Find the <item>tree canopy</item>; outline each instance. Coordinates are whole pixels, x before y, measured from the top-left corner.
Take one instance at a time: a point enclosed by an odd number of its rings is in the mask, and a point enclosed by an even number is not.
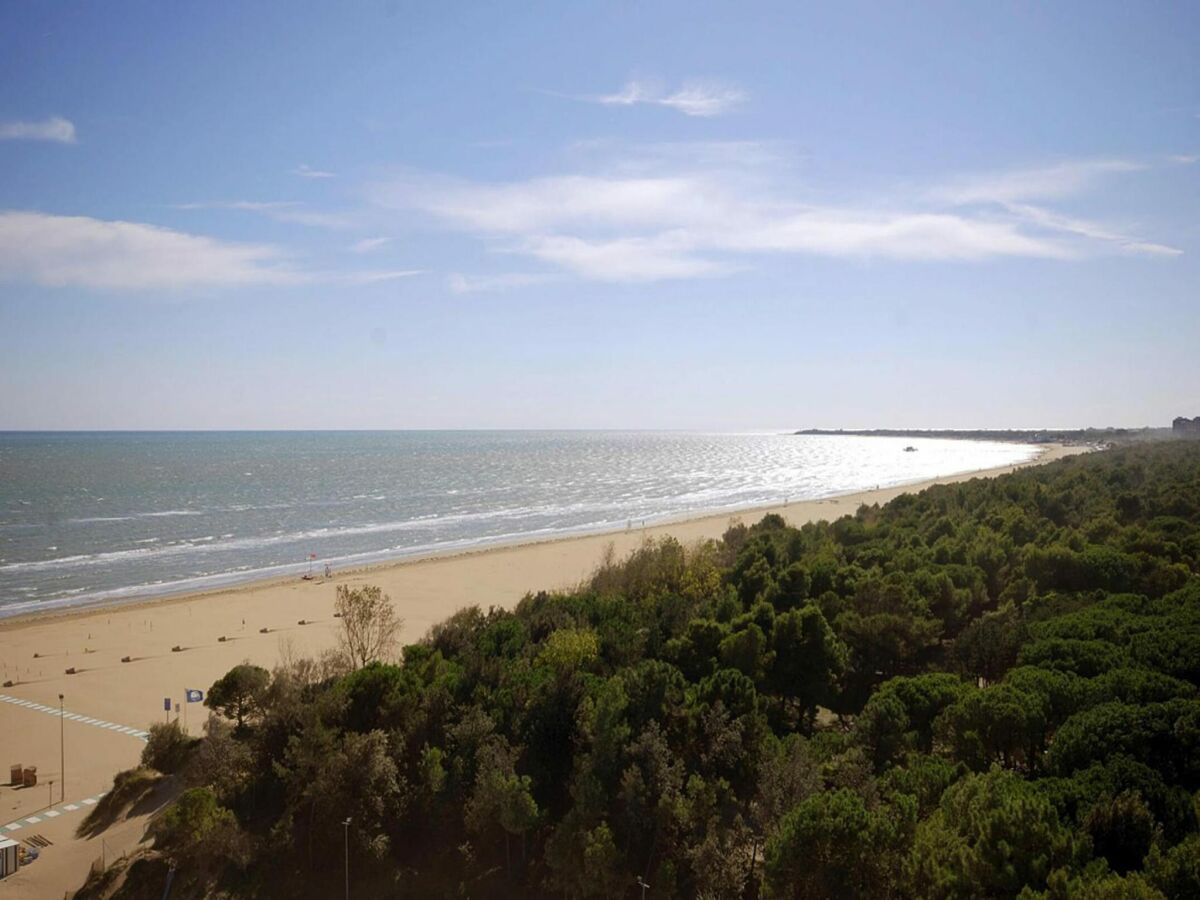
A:
[[[722,539],[687,548],[669,539],[648,542],[624,560],[609,558],[578,589],[529,594],[511,609],[463,609],[391,659],[376,643],[353,650],[349,668],[295,661],[270,672],[240,665],[213,685],[207,703],[239,726],[215,724],[179,765],[188,785],[162,832],[174,859],[195,871],[194,897],[218,883],[227,896],[335,896],[342,870],[322,864],[317,848],[340,845],[347,816],[352,868],[363,896],[639,897],[638,878],[651,884],[647,897],[1200,897],[1200,444],[1179,442],[1089,454],[999,477],[936,487],[830,521],[790,527],[777,515],[730,528]],[[214,873],[200,871],[197,848],[223,846],[232,834],[247,854]]]

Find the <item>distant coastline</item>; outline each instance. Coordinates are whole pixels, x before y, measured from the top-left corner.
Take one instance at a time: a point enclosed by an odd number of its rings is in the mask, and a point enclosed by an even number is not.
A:
[[[794,431],[793,435],[804,436],[905,437],[939,439],[978,440],[1035,444],[1060,444],[1068,446],[1101,445],[1139,441],[1169,439],[1173,436],[1170,428],[1141,428],[1137,429],[1108,427],[1080,429],[1006,429],[1002,430],[916,429],[827,429],[813,428]]]

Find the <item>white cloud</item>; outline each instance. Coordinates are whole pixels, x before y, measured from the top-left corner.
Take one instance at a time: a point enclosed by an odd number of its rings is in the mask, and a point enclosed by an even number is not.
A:
[[[407,278],[423,274],[426,270],[418,269],[408,270],[368,271],[351,273],[341,276],[341,280],[354,284],[370,284]]]
[[[348,249],[352,252],[360,254],[370,253],[381,248],[391,241],[386,237],[374,237],[360,240],[351,245]]]
[[[1145,165],[1131,161],[1115,159],[1064,161],[1056,165],[969,176],[953,179],[935,189],[932,193],[933,198],[953,204],[992,203],[1004,203],[1059,198],[1079,193],[1104,176],[1143,170]]]
[[[1012,223],[975,219],[949,213],[921,212],[892,213],[849,209],[811,208],[787,217],[765,221],[757,227],[732,234],[727,241],[728,248],[750,252],[806,253],[834,257],[874,257],[916,261],[975,261],[1001,257],[1066,258],[1072,255],[1070,250],[1039,237],[1022,234]]]
[[[1087,220],[1064,215],[1039,207],[1027,204],[1005,204],[1008,210],[1027,221],[1046,229],[1060,231],[1096,241],[1110,243],[1127,252],[1148,255],[1174,256],[1181,255],[1182,251],[1176,248],[1143,240],[1125,235],[1106,226]]]
[[[596,176],[569,176],[538,178],[505,184],[483,184],[454,179],[422,176],[395,180],[385,187],[381,199],[402,206],[413,206],[477,231],[501,233],[536,231],[570,224],[620,226],[666,224],[676,220],[686,207],[699,213],[701,185],[686,177],[643,178]]]
[[[302,163],[292,170],[292,174],[311,179],[324,179],[336,177],[336,173],[312,168],[306,164]]]
[[[501,291],[560,280],[561,276],[551,273],[517,273],[477,276],[454,273],[447,277],[447,285],[455,293],[464,294],[484,292]]]
[[[24,140],[45,141],[72,144],[77,143],[75,127],[71,121],[56,116],[40,121],[14,121],[0,122],[0,140]]]
[[[175,209],[190,210],[217,209],[250,212],[263,215],[276,221],[337,230],[355,227],[355,223],[352,217],[343,213],[333,213],[314,210],[305,204],[297,201],[253,201],[237,200],[230,201],[195,202],[175,205]]]
[[[749,153],[739,166],[739,152],[724,153],[708,144],[704,154],[667,152],[657,144],[648,152],[624,153],[606,165],[591,163],[593,171],[496,183],[480,183],[439,176],[409,174],[375,187],[372,198],[384,207],[424,213],[450,229],[479,236],[490,250],[529,257],[579,277],[602,281],[644,281],[717,276],[748,266],[753,258],[770,254],[813,255],[833,258],[971,262],[1005,258],[1076,259],[1107,252],[1160,256],[1178,255],[1178,250],[1118,229],[1027,202],[1031,198],[1064,198],[1091,188],[1102,176],[1136,171],[1141,165],[1121,160],[1079,161],[1048,167],[958,178],[934,187],[878,190],[865,197],[819,195],[783,162],[776,162],[770,153]],[[454,280],[450,287],[467,290],[471,282]]]
[[[1193,164],[1200,160],[1200,155],[1194,154],[1176,154],[1168,157],[1172,162],[1180,164]]]
[[[745,92],[735,87],[718,81],[688,81],[675,91],[668,91],[648,82],[635,80],[629,82],[617,93],[581,98],[608,106],[630,106],[640,104],[658,105],[674,109],[686,115],[696,117],[714,117],[728,112],[746,100]]]
[[[0,211],[0,279],[24,280],[47,286],[126,290],[181,290],[199,287],[296,283],[307,278],[289,267],[282,253],[271,246],[228,242],[136,222],[108,221],[82,216],[59,216],[36,212]]]
[[[587,239],[564,235],[554,235],[531,238],[525,245],[525,251],[544,261],[556,264],[585,278],[598,281],[621,282],[636,282],[711,276],[731,271],[731,267],[702,257],[693,252],[697,249],[695,240],[685,232],[644,236],[603,239]]]
[[[108,221],[82,216],[59,216],[36,212],[0,211],[0,281],[28,281],[45,286],[137,291],[179,291],[200,288],[324,283],[366,285],[422,275],[422,269],[347,271],[314,271],[297,268],[283,251],[270,245],[236,243],[136,222]]]

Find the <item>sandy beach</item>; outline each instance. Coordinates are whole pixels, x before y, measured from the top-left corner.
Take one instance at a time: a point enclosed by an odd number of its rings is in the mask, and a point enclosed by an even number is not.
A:
[[[0,765],[37,765],[39,785],[31,790],[0,786],[0,834],[11,822],[22,827],[6,832],[17,841],[35,832],[54,841],[39,861],[5,884],[5,896],[52,897],[79,886],[91,861],[101,855],[100,838],[75,840],[71,835],[86,811],[85,801],[107,789],[115,772],[136,765],[143,745],[140,735],[151,723],[175,716],[174,703],[182,703],[186,687],[205,690],[234,664],[247,660],[269,668],[285,653],[315,655],[334,644],[337,623],[332,614],[337,585],[376,584],[390,595],[404,620],[403,643],[415,642],[432,625],[467,605],[512,607],[526,592],[575,585],[588,576],[610,544],[620,557],[648,538],[671,535],[684,543],[721,536],[734,516],[750,524],[771,511],[796,525],[851,513],[861,504],[885,503],[897,495],[930,486],[1013,471],[1007,467],[833,498],[719,514],[605,534],[566,538],[379,565],[308,582],[293,578],[254,583],[228,590],[0,621],[0,681],[14,682],[0,691]],[[141,827],[132,821],[104,838],[108,855],[131,848],[141,836]],[[184,705],[180,718],[197,735],[208,711],[200,704]],[[1083,451],[1080,447],[1049,445],[1032,466]],[[60,750],[60,737],[65,753],[65,785]],[[58,715],[60,693],[67,719]],[[172,712],[164,712],[164,698],[171,699]]]

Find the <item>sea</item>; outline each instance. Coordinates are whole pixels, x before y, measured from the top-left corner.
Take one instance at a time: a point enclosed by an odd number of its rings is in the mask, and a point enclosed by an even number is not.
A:
[[[704,512],[728,512],[791,500],[813,499],[1028,461],[1038,449],[1022,444],[960,440],[747,433],[548,431],[0,433],[0,616],[203,590],[261,578],[321,571],[494,544],[639,527]]]

